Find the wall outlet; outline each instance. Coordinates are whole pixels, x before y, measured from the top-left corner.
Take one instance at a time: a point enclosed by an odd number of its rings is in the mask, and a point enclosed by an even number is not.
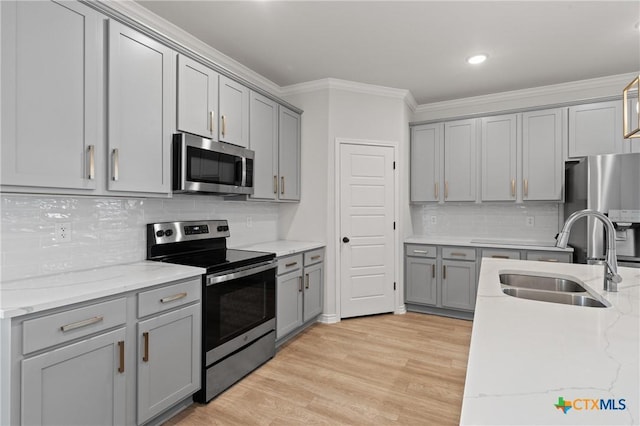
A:
[[[535,225],[535,220],[533,216],[527,216],[526,219],[525,223],[526,227],[534,227]]]
[[[247,216],[246,219],[246,227],[248,228],[252,228],[253,223],[252,222],[252,218],[251,216]]]
[[[432,225],[436,225],[437,223],[437,216],[430,216],[430,224]]]
[[[58,242],[70,242],[72,237],[71,236],[71,223],[67,222],[61,223],[55,223],[54,239]]]

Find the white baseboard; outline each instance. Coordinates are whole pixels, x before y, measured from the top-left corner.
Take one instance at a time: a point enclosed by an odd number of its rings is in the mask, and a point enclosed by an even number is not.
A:
[[[407,312],[406,307],[404,304],[400,306],[395,309],[394,314],[399,315],[406,314]]]
[[[323,314],[318,318],[318,322],[325,324],[332,324],[340,322],[340,319],[337,314]]]

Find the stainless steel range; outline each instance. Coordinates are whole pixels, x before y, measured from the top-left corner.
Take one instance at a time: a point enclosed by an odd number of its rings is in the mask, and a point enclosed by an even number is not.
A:
[[[230,235],[227,220],[208,221],[168,222],[147,224],[147,259],[206,268],[207,272],[203,275],[202,328],[202,388],[193,398],[198,402],[207,402],[275,355],[275,301],[276,267],[275,254],[226,248],[226,238]]]

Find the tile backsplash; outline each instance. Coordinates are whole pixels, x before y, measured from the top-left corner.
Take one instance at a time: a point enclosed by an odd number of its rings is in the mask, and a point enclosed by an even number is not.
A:
[[[278,222],[279,206],[274,203],[235,201],[226,201],[219,197],[184,195],[176,195],[171,199],[88,197],[1,194],[0,229],[1,280],[8,280],[138,261],[146,259],[146,223],[181,220],[225,219],[229,221],[231,236],[227,242],[230,247],[278,239]],[[62,242],[57,239],[55,232],[56,224],[70,223],[70,241]]]
[[[434,204],[412,205],[411,210],[414,235],[418,235],[501,239],[552,240],[555,236],[559,229],[563,204],[555,203],[535,203],[531,204],[495,203],[472,204],[466,203],[448,203],[446,204]],[[532,226],[527,226],[527,220],[533,218]]]

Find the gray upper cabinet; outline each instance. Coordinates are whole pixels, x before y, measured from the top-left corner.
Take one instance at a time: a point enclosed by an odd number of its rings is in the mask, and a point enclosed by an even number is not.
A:
[[[279,173],[278,188],[278,196],[280,200],[295,201],[299,201],[301,192],[300,184],[301,174],[301,118],[300,114],[296,113],[285,107],[279,106],[279,129],[278,146],[279,152],[278,159],[278,169]]]
[[[114,330],[25,359],[21,363],[21,425],[125,425],[125,409],[127,401],[126,386],[126,379],[129,369],[124,360],[125,327]]]
[[[2,56],[2,121],[1,172],[2,184],[6,185],[83,190],[96,189],[96,163],[103,157],[99,123],[101,116],[101,84],[103,53],[100,14],[80,3],[43,1],[33,2],[2,1],[1,6]]]
[[[277,200],[278,194],[278,105],[273,101],[251,90],[250,99],[250,141],[249,148],[255,152],[254,167],[254,193],[251,198],[267,200]]]
[[[579,105],[569,107],[569,140],[568,157],[573,158],[592,155],[622,153],[628,151],[628,144],[626,150],[623,142],[622,127],[622,103],[618,101],[596,103]]]
[[[475,201],[476,197],[477,175],[476,177],[477,163],[476,151],[477,139],[477,121],[474,119],[445,122],[444,147],[444,201]]]
[[[170,190],[170,146],[175,114],[175,54],[172,50],[142,34],[110,19],[109,23],[108,92],[109,100],[108,117],[108,134],[109,190],[168,194]]]
[[[566,108],[537,111],[522,113],[522,184],[520,188],[522,192],[522,200],[527,201],[550,200],[562,200],[564,173],[562,147],[565,140],[563,130],[566,119]]]
[[[629,128],[634,129],[638,127],[638,110],[640,107],[637,97],[633,97],[628,99],[628,111],[630,112],[629,121]],[[640,137],[626,139],[624,143],[630,147],[625,148],[625,152],[640,153]]]
[[[516,201],[517,157],[517,114],[482,118],[481,123],[482,128],[481,139],[482,201]]]
[[[249,89],[237,82],[221,75],[219,78],[219,140],[225,142],[244,147],[249,146]]]
[[[441,156],[444,132],[444,123],[431,124],[416,126],[411,129],[410,178],[410,200],[413,202],[436,202],[440,200],[440,196],[442,192],[440,188],[441,183],[440,179],[442,156]]]
[[[218,105],[218,86],[219,74],[207,67],[183,55],[178,55],[178,76],[177,95],[178,99],[177,118],[177,127],[179,131],[190,133],[217,141],[218,137],[217,115]]]

